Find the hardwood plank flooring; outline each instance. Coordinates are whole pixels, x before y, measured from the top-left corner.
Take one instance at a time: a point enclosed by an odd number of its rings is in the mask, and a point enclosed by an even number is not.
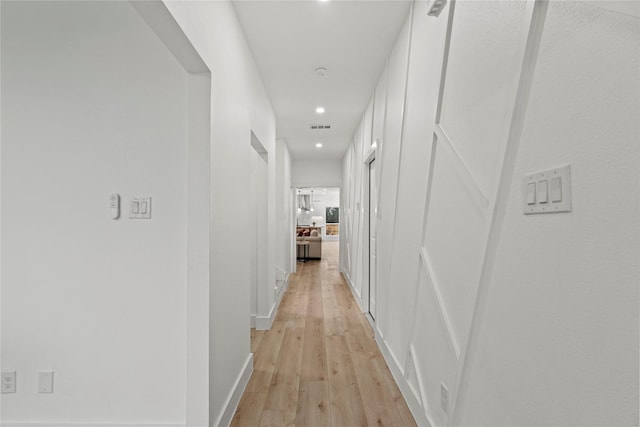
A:
[[[271,331],[251,331],[251,348],[254,353],[254,371],[231,423],[232,427],[287,426],[303,427],[326,426],[345,427],[368,426],[410,427],[416,424],[375,342],[371,327],[359,309],[338,269],[338,242],[323,242],[323,260],[297,264],[298,271],[290,277],[289,286],[282,300]]]

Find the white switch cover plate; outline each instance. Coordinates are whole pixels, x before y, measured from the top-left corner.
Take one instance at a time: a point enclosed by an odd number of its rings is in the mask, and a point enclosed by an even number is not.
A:
[[[53,393],[53,371],[40,371],[38,379],[38,393]]]
[[[151,219],[151,207],[152,197],[133,197],[129,205],[129,219]]]
[[[2,393],[16,393],[16,370],[12,371],[1,371],[1,383]]]
[[[521,188],[523,214],[529,214],[572,212],[571,182],[571,176],[570,165],[563,166],[523,176]],[[532,184],[535,185],[535,200],[532,200],[531,196]]]

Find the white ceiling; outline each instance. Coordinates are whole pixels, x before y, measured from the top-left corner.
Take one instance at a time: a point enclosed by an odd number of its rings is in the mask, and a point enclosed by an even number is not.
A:
[[[339,199],[340,189],[339,187],[299,187],[301,188],[296,188],[297,194],[306,195],[310,195],[313,190],[314,194],[314,200],[321,200],[323,201],[327,199],[331,200],[335,199]]]
[[[277,116],[277,137],[286,140],[293,159],[337,159],[342,158],[384,68],[387,57],[408,14],[410,3],[405,0],[329,0],[248,1],[234,0],[234,6]],[[331,124],[331,130],[309,130],[310,124]],[[316,66],[328,67],[326,77],[318,77],[313,71]],[[316,114],[315,108],[322,105],[327,111],[323,114]],[[320,150],[314,146],[317,142],[324,144]]]

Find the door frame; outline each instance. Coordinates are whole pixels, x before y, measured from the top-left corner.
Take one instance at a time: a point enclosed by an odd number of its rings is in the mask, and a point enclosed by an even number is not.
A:
[[[363,216],[363,228],[362,245],[363,248],[361,260],[364,274],[363,275],[364,280],[362,290],[362,307],[365,314],[370,322],[375,323],[375,319],[371,312],[370,284],[371,282],[370,252],[370,231],[371,227],[370,220],[370,164],[377,159],[378,140],[375,140],[365,155],[363,163],[363,204],[362,208]],[[376,266],[375,272],[376,280],[378,276]]]
[[[187,425],[209,425],[210,366],[209,351],[211,337],[209,288],[210,284],[210,169],[211,165],[210,148],[212,135],[211,131],[212,73],[206,64],[169,11],[164,3],[153,1],[128,1],[171,53],[187,74],[188,109],[187,162],[187,216],[186,221],[188,270],[186,280],[186,313],[188,313],[186,327],[186,412],[185,417]]]

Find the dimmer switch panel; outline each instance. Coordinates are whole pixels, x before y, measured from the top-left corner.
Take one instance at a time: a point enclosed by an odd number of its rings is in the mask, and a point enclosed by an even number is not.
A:
[[[129,210],[129,219],[151,219],[151,205],[152,197],[135,197],[131,199]]]
[[[522,180],[522,205],[524,214],[558,213],[559,212],[571,212],[572,208],[571,187],[571,180],[570,165],[564,166],[543,171],[524,176]]]

